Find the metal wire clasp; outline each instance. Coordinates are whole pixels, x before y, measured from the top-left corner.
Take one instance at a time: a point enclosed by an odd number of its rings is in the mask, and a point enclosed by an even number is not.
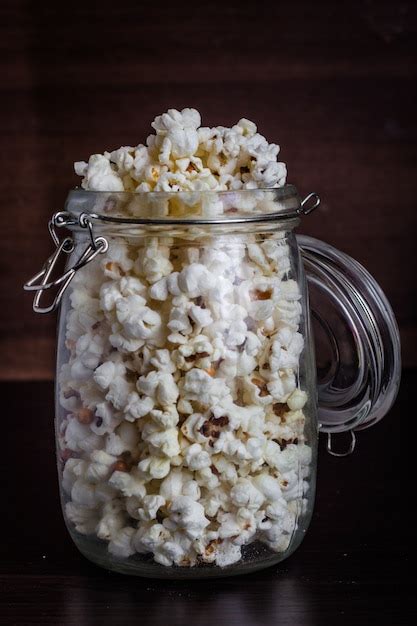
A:
[[[84,213],[80,214],[78,220],[74,220],[73,216],[66,212],[59,212],[54,214],[48,224],[50,234],[56,246],[56,250],[47,260],[39,272],[23,285],[26,291],[36,291],[33,302],[33,310],[38,313],[48,313],[54,311],[59,305],[65,291],[78,269],[86,265],[98,255],[108,251],[108,241],[103,237],[94,237],[93,226],[88,214]],[[74,264],[59,277],[54,280],[50,280],[53,271],[62,253],[68,255],[74,251],[74,242],[71,236],[66,236],[61,242],[57,234],[56,228],[75,225],[88,230],[90,238],[90,243]],[[43,292],[54,287],[59,287],[52,304],[48,306],[41,306],[41,300]]]
[[[301,205],[300,213],[307,215],[315,210],[320,204],[320,198],[316,192],[313,192],[309,194],[302,200]]]

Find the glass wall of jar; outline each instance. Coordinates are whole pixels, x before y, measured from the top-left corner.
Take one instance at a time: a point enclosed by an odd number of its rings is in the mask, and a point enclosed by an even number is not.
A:
[[[308,525],[314,501],[317,433],[316,382],[306,283],[294,232],[301,206],[295,187],[287,186],[281,189],[262,191],[133,194],[73,191],[56,225],[70,225],[75,248],[68,247],[68,269],[95,254],[95,258],[71,276],[69,288],[63,292],[59,326],[56,415],[57,452],[64,518],[75,544],[88,559],[114,571],[156,577],[205,577],[245,573],[280,562],[298,546]]]

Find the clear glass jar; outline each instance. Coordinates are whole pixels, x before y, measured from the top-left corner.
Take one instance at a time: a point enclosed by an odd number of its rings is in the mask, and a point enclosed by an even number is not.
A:
[[[300,238],[300,247],[293,231],[302,215],[319,204],[314,194],[302,203],[295,188],[289,185],[279,189],[223,192],[135,194],[71,191],[64,211],[53,216],[49,229],[58,249],[25,288],[35,290],[34,310],[45,313],[60,305],[56,397],[56,424],[58,465],[64,518],[75,544],[88,559],[113,571],[152,577],[213,577],[246,573],[278,563],[294,551],[305,534],[313,510],[319,426],[328,433],[328,448],[333,453],[331,434],[349,430],[354,448],[354,432],[382,418],[394,400],[399,382],[399,338],[394,316],[381,290],[363,268],[347,256],[314,239]],[[67,267],[60,279],[51,279],[58,257],[67,256]],[[52,287],[59,288],[53,303],[42,307],[40,298]],[[65,225],[72,234],[59,241],[57,230]],[[315,325],[318,381],[311,323]]]

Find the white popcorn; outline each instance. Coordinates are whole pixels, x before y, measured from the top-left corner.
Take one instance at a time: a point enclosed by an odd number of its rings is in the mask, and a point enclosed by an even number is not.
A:
[[[160,486],[160,495],[166,499],[167,501],[171,501],[182,493],[183,483],[184,482],[182,470],[178,469],[173,469],[169,474],[162,482]]]
[[[197,482],[200,486],[205,488],[210,491],[218,487],[220,482],[216,474],[212,471],[211,467],[207,467],[202,469],[195,472],[195,478]]]
[[[134,425],[127,421],[121,423],[118,427],[115,432],[111,433],[107,436],[105,447],[107,453],[116,456],[121,455],[126,452],[130,452],[131,453],[135,451],[137,447],[139,439],[139,434]]]
[[[169,531],[161,524],[153,522],[140,525],[133,537],[133,544],[137,552],[141,553],[154,552],[161,546],[169,540],[171,536]]]
[[[143,498],[142,502],[142,506],[138,510],[139,518],[144,521],[150,521],[157,518],[156,517],[159,508],[165,504],[165,499],[160,495],[148,495]]]
[[[148,442],[152,447],[154,449],[169,458],[174,457],[180,453],[180,450],[178,440],[178,432],[176,428],[169,428],[165,430],[157,430],[154,425],[148,425],[144,430],[142,434],[144,440]]]
[[[125,418],[129,421],[133,421],[142,417],[148,414],[152,410],[154,406],[154,402],[152,398],[148,396],[144,396],[140,397],[139,394],[133,391],[127,396],[127,402],[125,406]]]
[[[237,562],[241,559],[241,550],[240,546],[232,544],[230,541],[223,541],[219,546],[216,553],[216,565],[222,568],[233,564]]]
[[[198,306],[192,305],[189,310],[189,315],[193,321],[197,324],[202,328],[211,324],[213,320],[210,312],[208,309],[204,309]]]
[[[109,388],[105,397],[107,401],[111,403],[115,408],[119,410],[123,410],[126,406],[128,402],[129,397],[133,390],[133,384],[129,382],[126,378],[122,376],[118,376],[111,381]]]
[[[84,162],[78,162],[73,165],[77,174],[84,176],[82,183],[83,189],[93,189],[97,191],[124,191],[123,182],[111,165],[109,159],[102,155],[96,154],[90,157],[88,164]]]
[[[173,528],[177,528],[183,530],[190,538],[196,538],[200,535],[201,531],[209,525],[209,520],[205,518],[203,506],[188,496],[178,496],[173,499],[170,509],[169,521]]]
[[[287,403],[290,409],[294,411],[299,410],[303,408],[307,401],[307,395],[305,391],[299,389],[295,389],[287,400]]]
[[[250,480],[241,478],[233,487],[230,494],[232,502],[238,507],[243,507],[252,510],[258,510],[264,502],[264,495],[254,486]]]
[[[88,464],[85,470],[84,475],[88,482],[90,482],[94,484],[107,479],[111,472],[111,466],[118,460],[112,455],[108,455],[105,451],[97,450],[92,453],[90,458],[92,462]]]
[[[278,481],[271,476],[265,473],[261,473],[253,478],[253,482],[255,486],[265,497],[268,501],[272,502],[281,497],[281,489]]]
[[[128,497],[133,496],[137,496],[143,498],[146,494],[146,489],[143,481],[137,473],[133,470],[131,473],[120,471],[114,471],[108,482],[111,486],[120,491],[123,495]]]
[[[138,467],[141,473],[145,476],[147,480],[156,479],[161,479],[165,477],[169,474],[171,467],[170,458],[148,457],[139,462]],[[175,444],[175,440],[173,443]]]
[[[79,477],[74,483],[71,490],[71,497],[72,501],[76,503],[89,508],[93,508],[98,505],[98,502],[96,494],[96,488],[95,484],[89,482],[83,478]]]
[[[182,492],[182,495],[187,496],[191,498],[196,501],[199,501],[201,497],[201,490],[199,485],[197,481],[193,480],[189,480],[184,483],[184,484]]]
[[[200,444],[196,443],[188,447],[185,454],[185,461],[190,470],[201,470],[211,465],[211,460],[210,456],[207,452],[203,450]]]
[[[110,553],[117,557],[126,558],[135,553],[135,551],[132,543],[135,531],[132,527],[126,527],[122,529],[113,537],[108,546],[108,549]]]
[[[229,396],[230,392],[223,379],[213,379],[206,371],[195,368],[186,373],[184,380],[184,386],[183,388],[186,393],[188,398],[197,400],[203,404],[208,406],[212,406],[221,399]]]
[[[176,368],[171,358],[171,354],[169,350],[165,349],[160,349],[155,351],[154,355],[150,358],[150,362],[152,366],[153,366],[158,370],[170,373],[175,373]]]
[[[167,410],[163,411],[156,409],[150,411],[150,415],[153,421],[159,426],[167,429],[175,427],[178,423],[179,419],[179,415],[177,409],[173,406],[168,406]]]
[[[105,390],[108,389],[111,383],[117,375],[117,365],[111,361],[107,361],[99,366],[95,371],[93,377],[95,381],[101,389]],[[124,374],[124,367],[122,371]]]
[[[238,226],[233,234],[180,224],[167,233],[145,226],[141,232],[109,237],[109,250],[74,276],[66,325],[67,360],[59,375],[59,396],[63,414],[58,434],[59,449],[64,461],[62,485],[68,501],[65,515],[78,532],[98,537],[118,560],[145,553],[162,566],[198,567],[201,562],[224,568],[242,559],[242,549],[258,540],[277,553],[287,550],[301,514],[305,511],[312,452],[304,433],[308,398],[299,377],[303,349],[301,291],[294,277],[286,233],[281,229],[255,233]],[[118,217],[192,218],[275,212],[283,208],[275,196],[264,191],[285,184],[286,167],[277,161],[279,146],[267,142],[251,121],[242,119],[232,127],[202,128],[199,113],[195,109],[170,110],[152,123],[155,133],[144,144],[95,155],[75,166],[85,189],[141,193],[97,197],[95,211],[112,216],[113,204]]]
[[[126,523],[127,519],[122,502],[119,500],[112,500],[105,504],[102,512],[103,514],[97,526],[96,530],[97,536],[101,539],[109,541],[120,536],[120,532]]]
[[[149,290],[149,295],[152,299],[160,301],[165,301],[168,297],[168,286],[167,281],[165,277],[164,277],[159,280],[153,283]]]
[[[88,452],[94,450],[101,449],[103,445],[103,441],[101,437],[92,432],[88,426],[80,423],[75,417],[69,420],[65,431],[64,440],[66,448],[75,451],[83,451]]]
[[[157,134],[148,137],[146,146],[124,147],[102,155],[92,155],[88,162],[77,162],[74,167],[77,174],[83,177],[82,185],[85,189],[111,191],[160,191],[248,189],[283,186],[287,175],[285,164],[277,162],[278,146],[267,142],[265,138],[255,131],[256,125],[248,120],[241,120],[233,127],[202,128],[200,114],[194,109],[184,109],[180,112],[170,108],[167,113],[157,116],[152,124]],[[223,209],[214,202],[203,208],[203,215],[219,214]],[[246,199],[247,208],[253,209]],[[202,157],[204,157],[207,167],[203,165]],[[241,203],[238,208],[244,208]]]
[[[92,372],[97,366],[104,351],[106,339],[98,334],[91,334],[87,333],[81,336],[80,336],[76,343],[75,348],[76,359],[74,361],[71,368],[71,376],[77,381],[88,380],[91,376]]]
[[[62,480],[62,487],[67,493],[71,493],[72,488],[77,478],[81,476],[85,473],[87,464],[85,460],[74,458],[69,458],[66,462],[64,468]]]
[[[144,305],[144,299],[140,296],[136,295],[132,295],[125,298],[121,298],[116,301],[115,307],[117,320],[121,325],[125,334],[128,339],[147,339],[156,335],[160,327],[161,319],[158,312]]]
[[[161,406],[170,406],[176,402],[179,392],[178,388],[170,372],[152,371],[148,375],[140,377],[137,382],[138,389],[144,394],[155,398]]]
[[[178,286],[180,290],[191,298],[195,298],[202,295],[215,286],[215,277],[205,266],[200,263],[192,263],[181,271],[178,276]]]
[[[99,515],[96,510],[76,503],[72,501],[65,503],[65,513],[68,519],[74,524],[75,528],[79,533],[89,535],[95,532],[95,530],[99,521]]]
[[[169,249],[163,246],[158,246],[157,240],[155,240],[149,245],[139,250],[138,258],[135,263],[135,271],[140,275],[144,276],[148,282],[152,284],[160,281],[163,277],[168,275],[172,271],[173,267],[168,258],[169,253]]]

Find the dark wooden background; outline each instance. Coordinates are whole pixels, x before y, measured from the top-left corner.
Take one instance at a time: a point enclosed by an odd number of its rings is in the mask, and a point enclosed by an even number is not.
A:
[[[375,275],[392,302],[401,329],[405,364],[417,366],[415,299],[416,177],[416,22],[413,2],[366,0],[358,2],[317,1],[191,2],[156,3],[135,1],[61,2],[46,0],[4,0],[0,4],[0,42],[1,228],[0,379],[52,378],[55,318],[33,315],[30,296],[20,290],[25,279],[37,270],[52,248],[45,228],[49,215],[62,208],[67,191],[78,183],[71,164],[95,152],[145,140],[154,116],[171,107],[194,106],[202,112],[204,125],[232,124],[244,116],[256,121],[261,132],[281,145],[281,157],[288,165],[290,182],[295,183],[303,194],[315,189],[322,196],[322,209],[303,222],[302,231],[330,242],[357,258]]]

